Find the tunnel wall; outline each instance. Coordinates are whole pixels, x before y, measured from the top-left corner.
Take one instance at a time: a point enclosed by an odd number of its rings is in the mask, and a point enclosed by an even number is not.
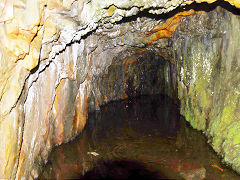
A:
[[[224,10],[223,12],[220,8],[216,11],[210,12],[208,16],[203,15],[193,17],[189,22],[187,19],[180,25],[178,31],[173,38],[173,48],[176,62],[178,65],[178,96],[181,103],[181,113],[193,127],[204,132],[208,137],[210,143],[215,151],[223,157],[225,162],[229,163],[236,171],[240,172],[240,151],[239,146],[240,140],[239,131],[240,133],[239,114],[239,95],[240,89],[239,84],[240,76],[239,72],[240,54],[239,48],[240,42],[240,17]],[[198,26],[187,26],[187,24],[193,24],[198,22]],[[208,19],[202,22],[202,18]]]
[[[86,56],[80,56],[89,50],[89,44],[94,36],[92,36],[78,44],[68,47],[65,51],[56,57],[55,61],[46,68],[43,73],[40,73],[37,81],[29,84],[28,94],[24,103],[24,115],[25,121],[22,147],[21,151],[30,156],[32,158],[24,158],[19,168],[24,173],[20,176],[27,177],[36,177],[41,168],[47,161],[48,154],[54,145],[59,145],[72,139],[80,133],[84,127],[88,116],[88,112],[98,109],[103,105],[111,101],[146,94],[168,94],[169,96],[176,97],[176,81],[172,81],[171,71],[175,71],[171,63],[152,51],[147,51],[143,52],[139,49],[123,50],[119,47],[119,52],[114,49],[109,49],[103,52],[101,50],[101,56],[97,53],[102,49],[100,44],[99,49],[91,53],[91,58],[87,59]],[[73,58],[79,58],[83,61],[80,61]],[[74,53],[78,52],[79,56]],[[33,168],[35,170],[30,172]]]
[[[129,98],[142,95],[147,95],[162,94],[170,96],[168,97],[176,98],[177,87],[175,78],[172,72],[175,72],[175,67],[169,62],[171,61],[166,60],[156,52],[150,50],[148,51],[142,51],[142,49],[131,49],[119,53],[116,57],[114,57],[111,64],[103,73],[96,76],[93,76],[91,85],[92,87],[91,94],[88,99],[89,112],[93,111],[100,108],[103,105],[111,101]]]

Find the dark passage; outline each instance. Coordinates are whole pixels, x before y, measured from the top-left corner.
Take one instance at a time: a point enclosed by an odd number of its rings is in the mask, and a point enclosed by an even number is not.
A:
[[[237,174],[222,164],[221,161],[207,143],[205,137],[199,132],[191,128],[185,120],[179,115],[178,106],[174,104],[172,99],[162,95],[142,96],[121,101],[112,102],[102,107],[100,112],[99,110],[89,114],[88,122],[82,134],[76,139],[68,144],[64,144],[56,148],[50,155],[49,160],[39,179],[74,179],[79,178],[86,179],[107,178],[124,179],[128,178],[169,179],[232,179],[240,179]]]

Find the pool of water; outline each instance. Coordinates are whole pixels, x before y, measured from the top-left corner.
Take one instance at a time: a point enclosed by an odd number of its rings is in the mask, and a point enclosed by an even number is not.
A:
[[[126,178],[137,177],[173,179],[225,179],[229,180],[240,179],[240,176],[222,163],[221,160],[207,143],[205,136],[198,131],[192,129],[186,121],[179,114],[178,106],[167,96],[157,95],[153,96],[142,96],[125,100],[112,102],[102,107],[101,110],[89,113],[88,122],[83,132],[73,141],[55,148],[50,155],[49,160],[40,176],[40,179],[86,179],[90,178],[94,179],[99,178]]]

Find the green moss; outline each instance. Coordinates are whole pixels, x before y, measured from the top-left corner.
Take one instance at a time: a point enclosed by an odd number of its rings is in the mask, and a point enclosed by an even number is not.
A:
[[[190,86],[188,96],[192,98],[187,99],[187,103],[186,103],[188,107],[187,108],[188,117],[185,119],[190,122],[193,127],[199,130],[205,130],[206,128],[206,120],[208,119],[208,115],[212,105],[212,99],[208,92],[206,87],[208,84],[206,80],[199,80],[192,86]],[[192,108],[192,115],[190,118],[190,113]],[[190,99],[190,103],[189,101]]]
[[[186,106],[185,111],[185,117],[186,121],[191,122],[191,118],[192,120],[189,107],[189,101],[187,97],[186,99],[186,103],[185,108]]]
[[[235,113],[237,106],[238,96],[237,96],[233,93],[230,91],[227,96],[225,100],[225,107],[223,109],[220,123],[218,128],[221,132],[222,131],[228,127],[233,122],[238,119],[237,118]]]
[[[229,91],[227,96],[226,97],[224,106],[219,120],[217,118],[213,124],[212,132],[213,131],[215,132],[211,134],[214,136],[213,141],[213,148],[218,152],[222,151],[223,148],[225,152],[225,156],[232,156],[231,150],[225,147],[232,147],[240,142],[240,134],[239,136],[240,124],[238,123],[238,119],[239,115],[237,115],[238,103],[238,96],[236,96],[233,92]],[[224,149],[223,147],[224,144]]]
[[[237,171],[240,166],[240,146],[239,148],[240,142],[240,136],[239,132],[240,128],[240,122],[233,122],[230,126],[229,125],[223,133],[223,137],[222,138],[224,141],[223,140],[221,148],[223,155],[224,153],[224,158],[225,162],[230,163],[228,164],[234,163],[233,168]]]
[[[240,134],[238,134],[234,136],[233,139],[233,145],[240,144]],[[239,131],[240,127],[239,129],[238,127],[238,133]]]
[[[194,128],[205,131],[212,141],[212,145],[215,151],[224,156],[224,160],[228,163],[231,164],[234,169],[240,172],[240,108],[239,104],[240,84],[239,86],[240,76],[239,65],[237,57],[240,57],[239,45],[240,39],[239,33],[240,31],[240,18],[234,15],[226,15],[226,21],[222,21],[219,25],[216,31],[219,34],[215,36],[209,36],[202,35],[187,37],[184,34],[175,40],[177,47],[175,53],[176,62],[178,69],[178,96],[181,103],[180,112]],[[187,91],[185,93],[182,84],[186,86]],[[221,32],[228,32],[226,36],[221,34]],[[210,20],[214,22],[214,17]],[[210,34],[215,32],[213,30]]]
[[[226,127],[226,125],[228,125],[232,122],[234,113],[236,107],[231,103],[232,104],[227,105],[229,106],[224,107],[222,114],[222,120],[221,118],[220,128],[222,128],[222,129]]]
[[[195,128],[199,130],[204,130],[206,126],[206,121],[203,115],[203,113],[202,113],[197,109],[195,107],[194,112],[194,117],[196,118],[194,118],[196,122],[195,125],[196,123],[196,127]]]
[[[221,116],[219,113],[216,117],[215,112],[215,111],[212,110],[210,114],[210,118],[209,119],[213,121],[209,126],[209,129],[208,130],[210,135],[213,137],[215,136],[217,129],[218,126],[217,123],[218,122],[221,120]]]

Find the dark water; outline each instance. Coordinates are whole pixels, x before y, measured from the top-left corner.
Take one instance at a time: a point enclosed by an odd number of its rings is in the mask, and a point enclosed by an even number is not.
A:
[[[62,145],[54,149],[49,158],[49,161],[39,179],[75,179],[80,178],[84,179],[109,178],[122,179],[126,178],[171,179],[214,179],[218,180],[223,179],[232,180],[240,178],[237,174],[222,164],[221,161],[206,142],[205,137],[199,132],[191,128],[178,113],[178,108],[171,99],[165,96],[157,95],[159,96],[143,96],[122,101],[113,102],[101,108],[101,111],[97,111],[89,114],[88,122],[82,134],[75,140],[67,144]]]

